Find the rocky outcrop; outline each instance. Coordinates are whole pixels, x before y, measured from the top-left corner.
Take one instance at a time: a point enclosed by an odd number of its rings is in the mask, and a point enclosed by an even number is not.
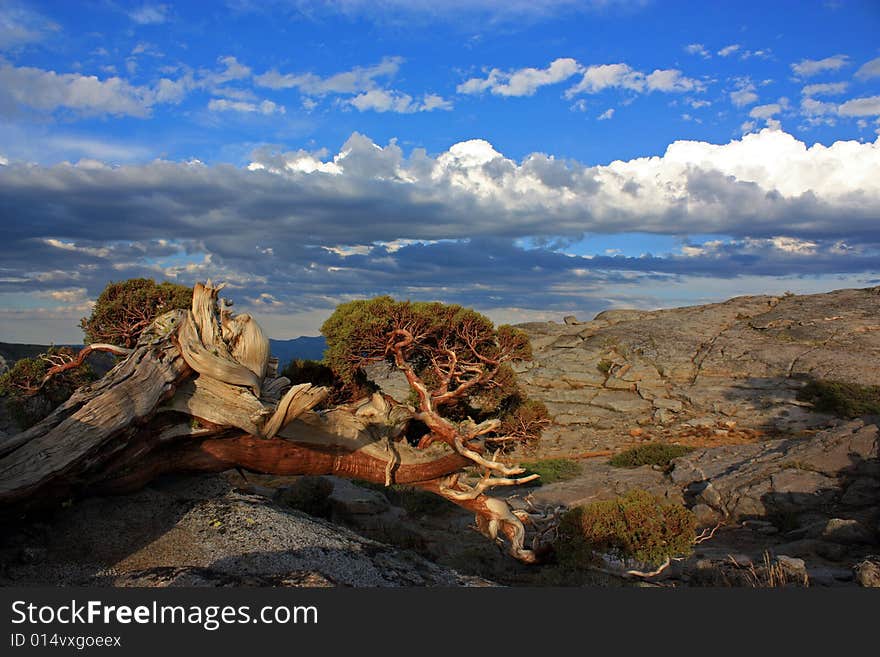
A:
[[[629,441],[630,429],[651,426],[654,438],[675,439],[697,427],[721,432],[759,431],[764,435],[794,435],[828,425],[829,416],[812,412],[808,404],[797,399],[798,390],[811,378],[880,385],[880,287],[810,295],[738,297],[722,303],[658,311],[608,310],[588,322],[534,323],[520,325],[531,337],[535,359],[519,366],[519,380],[530,396],[546,403],[556,424],[545,433],[543,451],[562,455],[618,447]]]
[[[825,539],[840,543],[870,543],[875,541],[880,503],[880,431],[876,425],[866,425],[859,419],[821,432],[809,439],[774,440],[758,444],[722,447],[697,451],[674,460],[669,477],[682,491],[705,524],[718,520],[737,522],[753,520],[763,521],[792,538]]]
[[[623,471],[600,460],[585,460],[581,477],[540,488],[532,493],[533,501],[570,506],[621,495],[635,487],[690,506],[703,528],[722,524],[714,538],[699,545],[695,557],[669,570],[691,583],[769,585],[782,579],[814,585],[836,585],[875,582],[877,567],[872,558],[880,541],[880,439],[875,418],[845,421],[817,412],[797,394],[811,379],[880,386],[880,287],[803,296],[739,297],[723,303],[660,311],[610,310],[588,322],[536,323],[521,326],[531,337],[535,359],[520,366],[519,380],[530,396],[546,402],[555,424],[543,434],[541,456],[573,456],[614,451],[645,441],[675,442],[698,449],[674,461],[669,473],[655,465]]]

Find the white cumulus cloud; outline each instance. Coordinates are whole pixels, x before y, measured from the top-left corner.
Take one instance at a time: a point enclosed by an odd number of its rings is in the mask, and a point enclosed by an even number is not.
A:
[[[436,94],[428,93],[424,97],[420,107],[420,111],[427,111],[440,110],[449,111],[453,109],[453,103],[450,101]]]
[[[757,95],[755,86],[749,79],[738,81],[737,87],[733,91],[729,92],[729,96],[732,103],[737,107],[743,107],[747,105],[753,104],[759,100],[759,96]]]
[[[817,60],[804,59],[799,62],[791,64],[792,71],[799,77],[809,77],[827,71],[837,71],[849,64],[849,58],[847,55],[840,54]]]
[[[295,89],[305,96],[303,106],[310,111],[318,105],[315,99],[329,96],[349,96],[340,101],[342,105],[350,106],[362,111],[405,113],[453,109],[450,101],[435,93],[425,93],[419,102],[412,95],[386,86],[388,81],[396,75],[405,59],[396,56],[383,58],[378,64],[371,66],[360,66],[324,77],[311,72],[295,73],[281,73],[274,69],[254,77],[255,85],[276,90]]]
[[[148,116],[155,99],[153,89],[135,86],[120,77],[101,78],[74,73],[63,74],[31,67],[17,67],[6,64],[0,66],[0,112],[10,112],[16,107],[26,107],[47,111],[64,108],[87,114],[129,115],[139,117]]]
[[[848,117],[865,116],[880,116],[880,96],[867,97],[848,100],[839,106],[837,111],[839,115]]]
[[[558,58],[542,69],[529,67],[506,72],[494,67],[485,77],[472,77],[459,84],[456,92],[464,94],[477,94],[488,92],[498,96],[515,97],[532,96],[542,87],[563,82],[579,75],[579,80],[565,91],[565,96],[568,100],[585,93],[597,93],[610,88],[617,88],[642,93],[655,91],[673,93],[704,90],[705,86],[702,81],[687,77],[679,69],[657,69],[649,73],[636,70],[624,63],[604,64],[586,66],[571,58]]]
[[[657,69],[648,75],[623,63],[588,66],[585,70],[581,79],[564,93],[568,99],[583,93],[597,93],[609,88],[620,88],[640,93],[653,91],[672,92],[703,91],[705,85],[699,80],[686,77],[678,69]]]
[[[767,119],[774,116],[782,111],[783,108],[781,104],[777,103],[769,104],[756,106],[751,109],[749,113],[749,117],[760,119]]]
[[[316,243],[330,246],[410,239],[428,240],[500,235],[512,237],[634,231],[679,234],[691,232],[752,236],[757,232],[811,239],[821,235],[880,235],[876,220],[880,209],[880,143],[847,141],[809,146],[782,130],[763,130],[725,144],[690,141],[672,142],[662,156],[637,158],[596,167],[535,152],[519,161],[506,157],[485,140],[461,141],[433,158],[418,148],[407,157],[396,143],[380,146],[355,133],[337,154],[257,152],[249,169],[167,162],[109,167],[23,167],[13,163],[0,170],[0,193],[22,218],[18,230],[53,231],[44,237],[53,238],[62,230],[28,218],[47,204],[66,211],[50,215],[63,218],[65,231],[74,226],[91,240],[109,234],[160,238],[204,235],[203,222],[209,219],[218,237],[208,241],[226,255],[248,245],[251,233],[277,235],[276,253],[301,250],[300,236],[305,229]],[[101,213],[84,199],[102,197]],[[117,220],[124,208],[130,220],[123,226]],[[259,226],[248,218],[261,216]]]
[[[168,19],[169,6],[165,4],[145,4],[128,12],[129,17],[136,23],[143,25],[148,25],[165,23]]]
[[[863,80],[876,77],[880,77],[880,56],[867,62],[859,68],[855,75],[859,79]]]
[[[487,91],[500,96],[513,96],[517,97],[533,95],[540,87],[559,83],[568,79],[583,69],[576,60],[569,58],[557,58],[544,69],[526,68],[505,72],[496,68],[491,70],[486,78],[471,78],[457,86],[457,92],[467,94],[475,94]]]
[[[180,102],[190,90],[204,83],[194,78],[191,72],[187,72],[176,79],[161,78],[150,85],[136,85],[116,75],[104,78],[76,73],[59,73],[34,67],[18,67],[0,60],[0,115],[12,115],[26,108],[50,113],[59,110],[67,110],[83,116],[98,116],[102,115],[148,117],[156,104],[175,104]]]
[[[276,69],[254,77],[256,85],[274,89],[282,89],[295,88],[306,95],[321,96],[329,94],[356,94],[377,88],[377,79],[394,77],[405,60],[401,57],[385,57],[377,65],[366,67],[357,67],[325,77],[310,72],[300,73],[279,73]]]
[[[838,95],[846,91],[848,87],[848,83],[844,81],[840,82],[832,83],[820,83],[807,85],[802,88],[802,95],[806,97],[812,97],[822,95]]]
[[[230,81],[246,79],[250,77],[252,73],[251,68],[243,64],[234,56],[220,56],[217,61],[223,66],[223,69],[218,71],[204,71],[202,77],[202,83],[206,85],[219,85]]]
[[[265,115],[278,114],[284,114],[286,110],[283,106],[277,104],[269,100],[264,100],[258,103],[247,102],[220,98],[210,99],[207,108],[211,111],[231,111],[245,113],[257,113]]]
[[[711,54],[702,43],[693,43],[685,46],[685,51],[689,54],[698,55],[704,58],[710,58]]]
[[[451,110],[452,103],[435,94],[427,94],[421,102],[416,101],[408,94],[392,90],[374,89],[357,95],[348,101],[350,105],[361,111],[367,111],[403,113],[411,113],[438,110]]]

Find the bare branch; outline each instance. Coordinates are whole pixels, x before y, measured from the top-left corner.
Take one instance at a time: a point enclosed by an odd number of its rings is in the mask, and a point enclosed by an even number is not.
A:
[[[671,564],[671,560],[668,556],[661,566],[652,571],[627,570],[624,574],[631,577],[646,578],[657,576],[667,569]]]
[[[50,360],[51,356],[42,358],[50,362],[57,362],[56,365],[49,369],[38,386],[30,390],[27,394],[35,394],[41,389],[55,376],[65,371],[76,368],[82,365],[86,357],[91,353],[96,351],[113,353],[114,355],[121,356],[129,355],[133,350],[110,344],[100,343],[94,343],[83,348],[75,357],[71,356],[60,356],[58,360]]]
[[[452,445],[459,454],[490,471],[499,473],[507,476],[525,473],[525,469],[519,466],[508,466],[502,463],[495,461],[491,461],[485,458],[477,452],[467,447],[464,443],[463,437],[456,434]]]
[[[457,485],[448,485],[442,481],[440,485],[444,495],[451,499],[461,501],[474,499],[481,495],[486,491],[496,486],[510,486],[519,485],[533,481],[539,478],[538,473],[520,478],[503,478],[486,476],[482,477],[475,486],[466,486],[458,481],[457,476],[453,483]]]
[[[693,542],[695,545],[711,539],[714,535],[717,530],[722,526],[722,522],[718,522],[710,531],[708,529],[704,529],[699,536],[696,537]]]

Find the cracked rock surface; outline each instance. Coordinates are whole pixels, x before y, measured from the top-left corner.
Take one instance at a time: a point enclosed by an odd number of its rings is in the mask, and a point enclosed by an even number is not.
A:
[[[573,456],[586,452],[613,449],[636,442],[629,436],[633,428],[649,426],[653,433],[640,438],[686,439],[699,427],[730,442],[747,442],[758,438],[804,435],[828,425],[831,417],[810,411],[809,404],[797,399],[798,390],[813,378],[880,386],[880,287],[798,296],[745,296],[714,304],[657,311],[611,310],[600,313],[591,322],[533,323],[520,325],[531,337],[535,359],[518,367],[518,378],[530,396],[545,402],[556,424],[544,433],[541,450],[544,456]]]

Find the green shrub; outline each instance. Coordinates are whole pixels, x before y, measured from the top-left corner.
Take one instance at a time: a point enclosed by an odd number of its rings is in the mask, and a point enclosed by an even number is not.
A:
[[[485,441],[503,449],[512,449],[515,444],[537,440],[549,421],[546,409],[541,403],[529,402],[525,393],[518,385],[511,364],[532,359],[532,352],[527,333],[508,325],[495,326],[490,319],[472,309],[453,304],[401,301],[384,296],[366,300],[351,301],[340,305],[320,328],[328,344],[323,360],[347,390],[364,392],[366,367],[382,362],[406,371],[412,390],[427,390],[425,397],[412,393],[408,400],[422,412],[458,423],[470,420],[479,423],[489,419],[501,420],[499,430],[485,434]]]
[[[366,365],[384,360],[393,365],[393,355],[387,346],[402,339],[395,332],[405,327],[415,338],[404,351],[404,358],[420,376],[433,374],[432,358],[448,357],[449,352],[454,353],[458,366],[453,375],[471,375],[467,379],[494,369],[479,358],[501,357],[501,362],[529,360],[533,356],[526,333],[504,324],[496,328],[488,318],[473,310],[458,305],[435,302],[398,301],[387,295],[371,299],[352,301],[339,305],[322,326],[321,331],[327,342],[325,361],[341,379],[350,383],[355,374]],[[488,382],[469,391],[471,395],[489,391],[495,384]]]
[[[846,418],[852,418],[864,415],[873,415],[880,414],[880,386],[868,386],[850,383],[817,380],[810,382],[798,392],[798,400],[811,402],[816,411],[827,413]]]
[[[41,386],[41,382],[53,364],[44,358],[59,357],[70,359],[75,355],[73,350],[67,347],[50,347],[46,354],[32,358],[24,358],[17,361],[12,368],[0,376],[0,396],[6,397],[6,406],[13,420],[23,429],[29,428],[49,415],[55,408],[68,399],[75,390],[96,378],[92,369],[86,364],[60,373]]]
[[[541,478],[532,483],[536,485],[548,484],[572,479],[578,476],[582,473],[582,466],[577,462],[572,460],[561,458],[557,458],[523,463],[522,465],[526,470],[528,474],[538,474]]]
[[[668,466],[671,460],[691,452],[693,448],[685,446],[661,443],[650,443],[628,449],[615,455],[609,460],[609,464],[616,467],[625,467],[629,468],[649,465]]]
[[[601,359],[597,365],[597,369],[603,374],[607,376],[609,373],[613,365],[612,361],[605,359]]]
[[[655,566],[660,564],[668,557],[687,555],[691,552],[696,528],[696,519],[690,511],[681,505],[667,502],[643,490],[636,489],[615,500],[600,501],[571,509],[564,514],[560,522],[558,538],[554,546],[558,559],[563,566],[578,568],[593,566],[599,562],[601,554],[609,554],[617,558],[634,560],[638,563]]]
[[[82,319],[80,325],[85,335],[86,343],[109,343],[128,348],[134,347],[142,331],[150,325],[154,318],[170,310],[191,308],[192,299],[192,288],[168,282],[157,284],[151,279],[138,278],[119,282],[112,282],[100,293],[90,316]]]

